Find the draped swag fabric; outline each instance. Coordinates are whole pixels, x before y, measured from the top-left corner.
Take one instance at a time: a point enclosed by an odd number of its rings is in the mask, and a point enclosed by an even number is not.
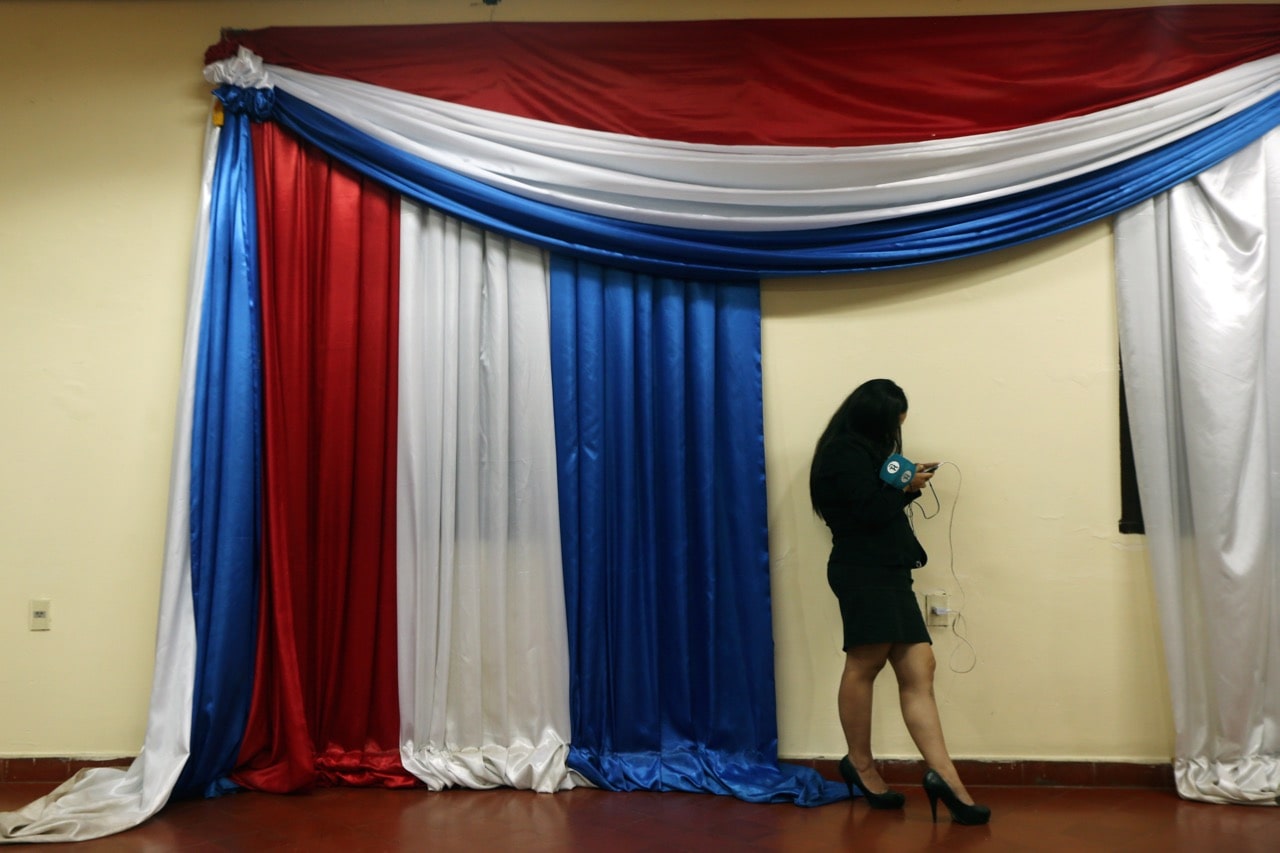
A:
[[[243,51],[216,76],[254,86],[272,83],[269,114],[301,137],[427,205],[556,251],[666,275],[716,278],[876,269],[952,258],[1045,236],[1097,219],[1178,183],[1264,133],[1280,118],[1280,56],[1249,62],[1179,89],[1085,117],[961,140],[929,140],[911,144],[837,149],[690,146],[595,134],[508,117],[271,66]]]
[[[1255,198],[1267,167],[1238,167],[1236,158],[1280,124],[1280,8],[1215,6],[945,19],[273,29],[225,34],[205,72],[227,110],[227,127],[211,133],[196,251],[170,505],[155,678],[145,745],[129,771],[89,770],[25,809],[0,816],[2,841],[92,839],[143,821],[173,794],[215,793],[231,782],[280,791],[334,783],[694,789],[817,805],[843,795],[811,772],[776,765],[760,418],[757,277],[926,263],[1022,242],[1132,208],[1222,164],[1237,190],[1195,229],[1170,224],[1187,251],[1259,257],[1271,223],[1238,227],[1235,201]],[[1190,542],[1184,514],[1172,515],[1179,546],[1151,543],[1175,692],[1180,792],[1205,799],[1262,802],[1276,794],[1275,691],[1246,689],[1256,674],[1234,645],[1274,647],[1275,616],[1230,603],[1260,600],[1276,573],[1274,535],[1254,524],[1245,548],[1201,478],[1180,476],[1185,440],[1158,436],[1211,396],[1179,367],[1180,396],[1134,427],[1144,505],[1197,512]],[[1253,266],[1179,261],[1158,236],[1144,259],[1199,286],[1178,322],[1223,323],[1208,309],[1238,276],[1260,289]],[[1171,344],[1134,345],[1138,317],[1169,293],[1163,278],[1125,308],[1126,381],[1138,389],[1166,386]],[[1253,428],[1206,421],[1261,460],[1254,436],[1280,434],[1269,402]],[[1203,608],[1170,592],[1194,571]],[[1175,508],[1155,498],[1173,475],[1185,487]],[[1216,619],[1248,623],[1247,637],[1219,631]]]

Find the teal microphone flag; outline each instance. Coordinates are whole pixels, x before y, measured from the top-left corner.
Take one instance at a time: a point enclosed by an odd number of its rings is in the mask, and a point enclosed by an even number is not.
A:
[[[880,473],[880,477],[883,481],[897,489],[905,490],[909,485],[914,477],[917,469],[916,465],[901,455],[896,453],[889,456],[882,467]]]

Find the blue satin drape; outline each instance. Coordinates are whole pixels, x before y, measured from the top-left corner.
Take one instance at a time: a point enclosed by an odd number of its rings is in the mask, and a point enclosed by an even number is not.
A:
[[[173,797],[212,796],[221,789],[220,780],[234,767],[252,692],[258,611],[258,569],[261,463],[259,428],[260,418],[257,230],[250,118],[228,111],[219,139],[210,206],[209,258],[202,309],[193,416],[190,498],[191,568],[196,636],[196,657],[190,756],[174,789]]]
[[[665,279],[554,257],[551,278],[551,337],[564,571],[569,630],[572,731],[570,766],[601,787],[617,790],[679,790],[730,794],[749,801],[791,801],[810,806],[848,796],[841,786],[824,782],[815,771],[777,765],[774,666],[765,485],[758,282],[707,284]]]
[[[477,225],[538,246],[593,262],[692,279],[742,279],[872,270],[923,264],[968,256],[1032,241],[1102,219],[1177,185],[1247,145],[1280,124],[1280,94],[1273,95],[1179,141],[1106,168],[1022,194],[934,213],[828,229],[772,232],[699,231],[642,224],[596,216],[522,198],[459,175],[390,146],[286,92],[276,90],[270,117],[336,158],[423,203]]]

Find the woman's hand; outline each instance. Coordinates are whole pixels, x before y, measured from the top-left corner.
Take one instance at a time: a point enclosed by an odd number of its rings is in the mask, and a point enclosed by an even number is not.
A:
[[[934,475],[936,469],[940,463],[936,462],[925,462],[918,465],[916,472],[906,490],[907,491],[921,491],[923,488]]]

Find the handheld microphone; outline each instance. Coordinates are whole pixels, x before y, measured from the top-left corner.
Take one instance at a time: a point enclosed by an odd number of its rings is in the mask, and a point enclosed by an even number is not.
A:
[[[880,470],[880,478],[889,485],[900,490],[905,490],[915,476],[917,469],[916,465],[901,455],[896,453],[889,456]]]

